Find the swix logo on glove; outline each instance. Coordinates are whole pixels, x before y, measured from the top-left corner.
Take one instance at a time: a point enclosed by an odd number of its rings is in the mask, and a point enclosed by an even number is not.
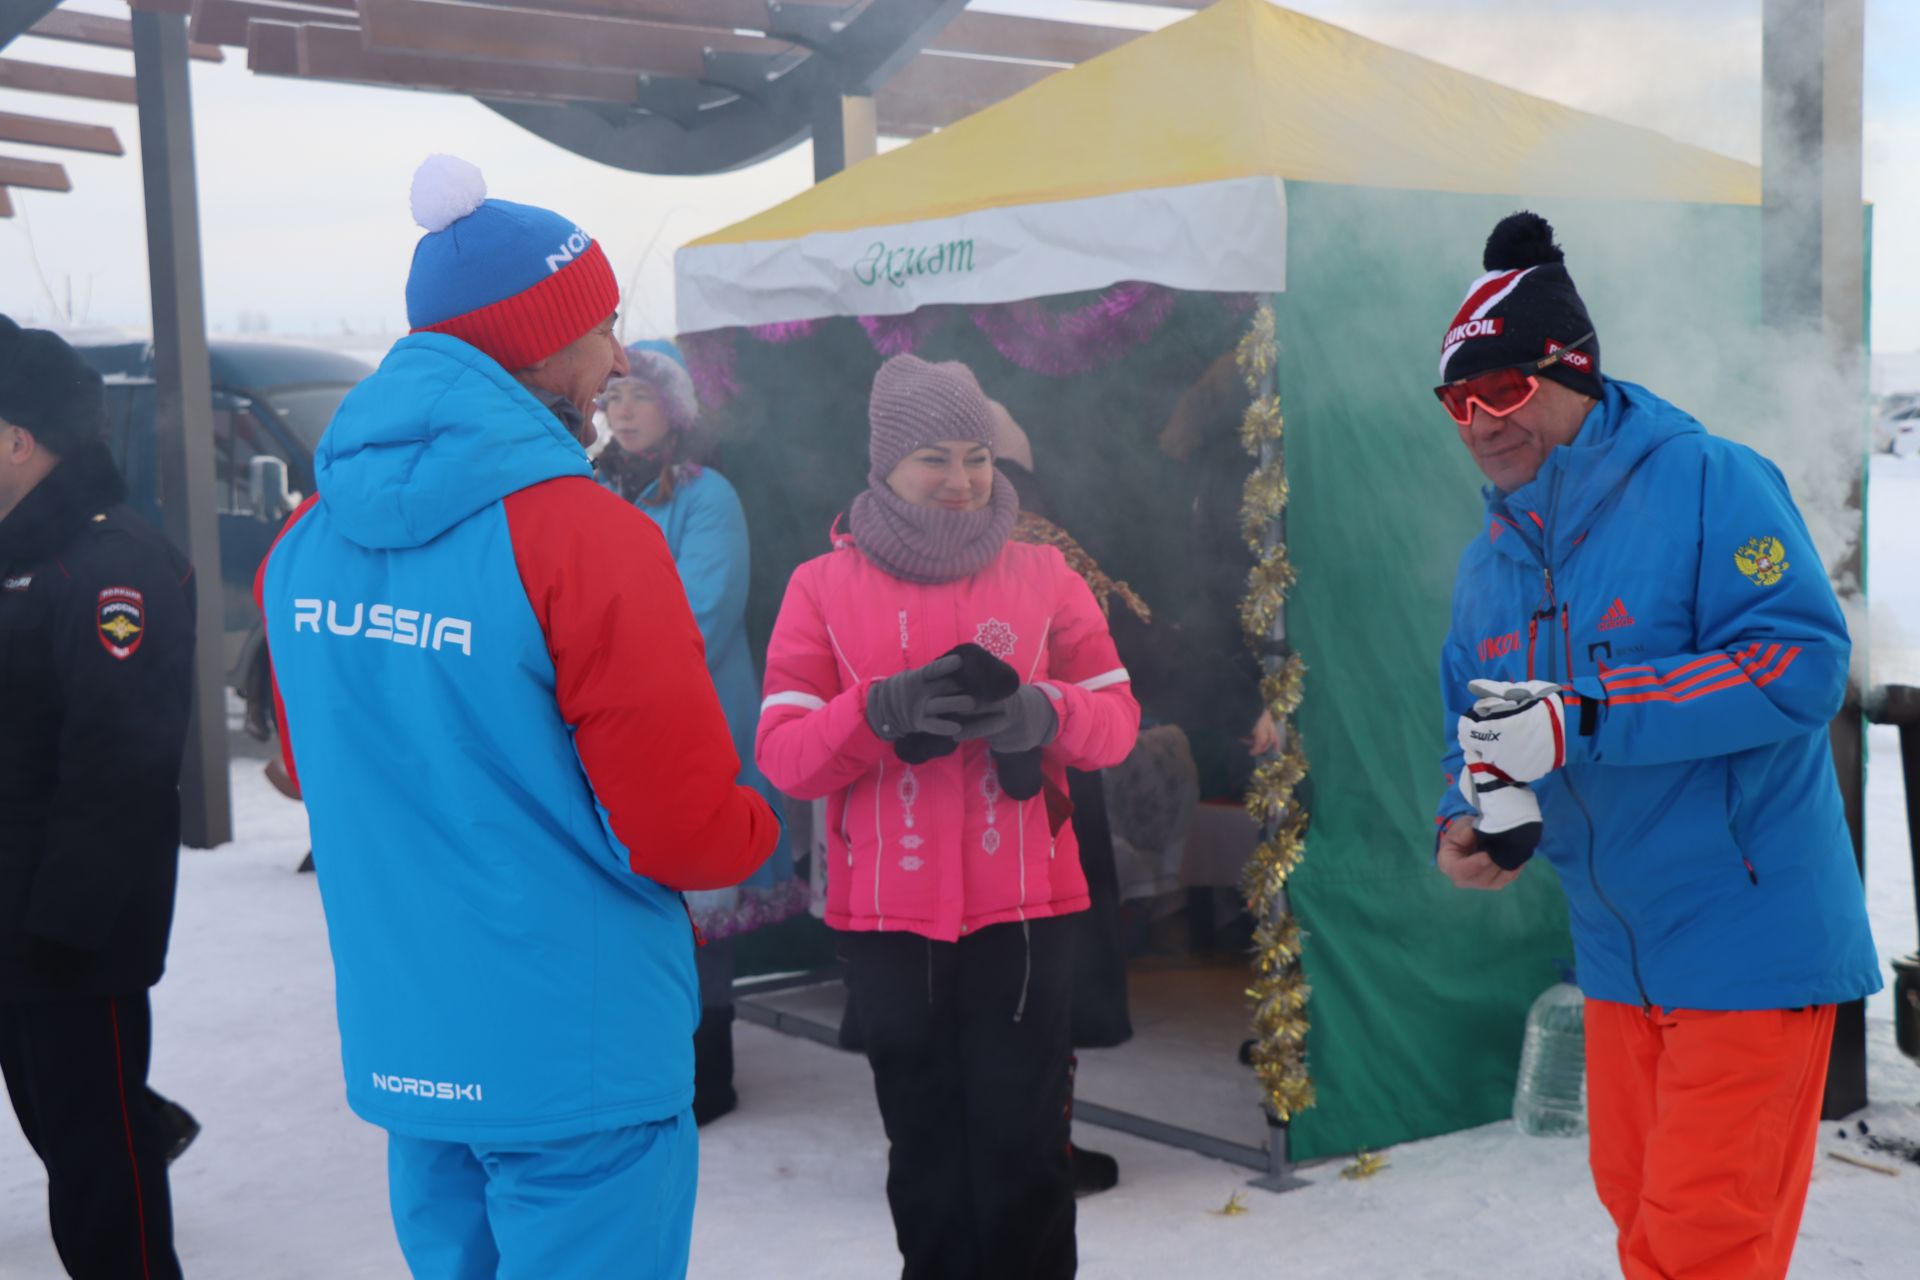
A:
[[[1563,702],[1558,686],[1545,681],[1511,682],[1477,679],[1468,685],[1476,700],[1471,711],[1458,720],[1457,739],[1470,758],[1489,765],[1502,779],[1529,784],[1566,764],[1566,734]],[[1498,729],[1489,726],[1489,721],[1498,721]]]

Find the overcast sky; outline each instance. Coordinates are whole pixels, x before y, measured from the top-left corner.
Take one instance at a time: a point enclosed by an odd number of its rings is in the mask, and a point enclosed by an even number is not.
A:
[[[602,241],[627,288],[625,332],[630,339],[672,329],[671,258],[677,246],[786,198],[811,182],[811,159],[805,146],[747,171],[691,180],[632,174],[587,162],[533,137],[466,98],[259,77],[246,71],[244,51],[230,50],[223,65],[193,64],[193,87],[208,313],[214,328],[230,330],[261,316],[279,333],[392,333],[404,330],[403,283],[415,237],[405,200],[411,170],[430,151],[454,151],[481,165],[495,195],[558,207]],[[1291,7],[1511,86],[1647,127],[1753,162],[1760,158],[1760,0],[1293,0]],[[42,323],[145,324],[147,305],[136,113],[132,107],[0,91],[0,110],[112,124],[130,153],[117,159],[9,146],[6,153],[57,159],[68,167],[76,190],[68,194],[13,191],[18,217],[0,221],[0,310]],[[1873,340],[1878,352],[1920,350],[1920,73],[1920,2],[1868,0],[1865,191],[1875,208]],[[1187,16],[1184,12],[1093,0],[974,0],[974,8],[1150,28]],[[21,38],[8,55],[130,74],[131,54]],[[69,8],[125,15],[119,0],[70,0]]]

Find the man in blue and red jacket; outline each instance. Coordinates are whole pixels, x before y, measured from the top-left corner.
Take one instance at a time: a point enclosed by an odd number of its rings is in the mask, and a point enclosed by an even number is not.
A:
[[[545,210],[487,198],[477,169],[435,156],[415,176],[412,207],[424,228],[406,288],[412,332],[344,402],[316,452],[317,493],[292,516],[257,578],[282,707],[282,744],[305,795],[331,943],[349,1104],[388,1132],[391,1203],[402,1248],[416,1277],[685,1275],[696,1174],[691,1039],[699,1015],[691,925],[678,891],[733,885],[765,861],[779,831],[765,800],[735,782],[741,768],[704,662],[701,638],[657,525],[593,481],[580,438],[592,396],[625,361],[611,328],[619,290],[600,247],[571,222]]]
[[[1591,1160],[1597,1191],[1618,1226],[1621,1265],[1630,1279],[1785,1276],[1810,1175],[1836,1004],[1877,991],[1880,981],[1826,728],[1843,704],[1850,650],[1845,620],[1781,471],[1753,450],[1709,434],[1693,418],[1641,387],[1601,376],[1595,330],[1543,218],[1517,213],[1494,229],[1477,279],[1444,339],[1439,396],[1487,479],[1488,525],[1462,555],[1442,663],[1447,779],[1436,864],[1459,887],[1498,890],[1522,872],[1531,841],[1512,804],[1537,805],[1537,848],[1556,868],[1567,895],[1586,1020]]]

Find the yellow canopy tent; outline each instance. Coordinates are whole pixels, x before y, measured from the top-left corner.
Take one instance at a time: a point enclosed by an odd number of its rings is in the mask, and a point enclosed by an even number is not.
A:
[[[1277,292],[1286,287],[1287,180],[1423,191],[1759,204],[1759,172],[1753,166],[1501,86],[1260,0],[1224,0],[1192,17],[1062,73],[938,133],[868,160],[757,216],[691,243],[677,257],[678,326],[684,332],[844,315],[897,315],[928,304],[1005,302],[1142,280],[1182,289]]]

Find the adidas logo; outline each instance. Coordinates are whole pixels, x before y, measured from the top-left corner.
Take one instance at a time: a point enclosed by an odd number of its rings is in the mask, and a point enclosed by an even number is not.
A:
[[[1635,625],[1635,621],[1620,598],[1616,597],[1615,601],[1602,618],[1598,625],[1600,630],[1618,629]]]

